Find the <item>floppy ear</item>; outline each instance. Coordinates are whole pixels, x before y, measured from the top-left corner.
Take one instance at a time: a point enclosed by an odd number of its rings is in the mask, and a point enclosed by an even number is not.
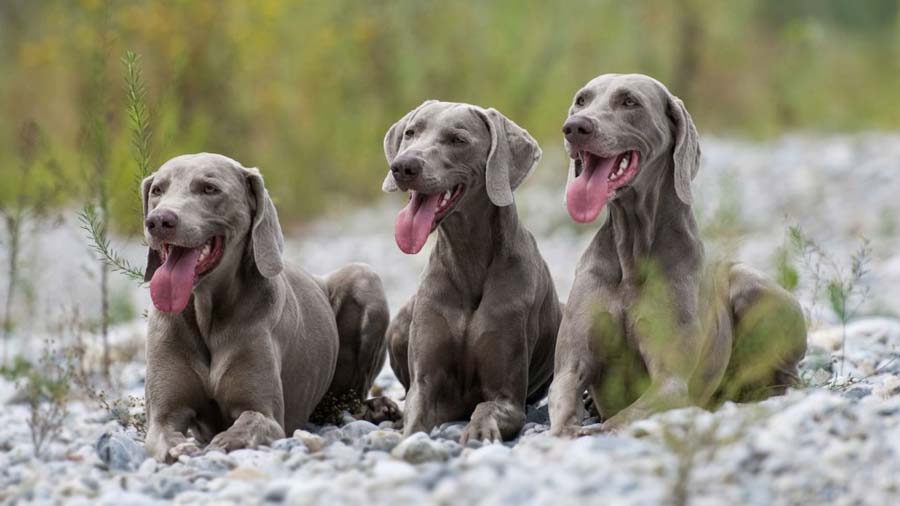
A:
[[[485,110],[475,108],[476,112],[482,117],[488,127],[491,138],[491,147],[486,161],[485,176],[487,194],[493,204],[500,207],[507,206],[513,203],[513,192],[536,167],[543,153],[537,143],[528,132],[520,127],[493,108]]]
[[[284,247],[283,235],[276,209],[265,187],[263,179],[257,168],[243,168],[246,174],[249,185],[251,201],[255,202],[251,232],[251,241],[254,260],[257,268],[261,275],[270,279],[283,271],[283,262],[282,255]]]
[[[149,282],[152,278],[155,272],[162,263],[161,258],[158,251],[148,247],[147,260],[144,276],[144,282]],[[141,184],[142,207],[143,217],[146,220],[148,212],[148,208],[149,192],[155,176],[151,175],[143,180]]]
[[[425,106],[435,102],[435,100],[427,100],[408,113],[402,118],[391,126],[384,138],[383,145],[384,153],[389,166],[398,154],[405,130],[409,121],[419,110]],[[390,170],[389,169],[382,186],[383,192],[393,192],[398,190],[396,183]]]
[[[668,97],[668,114],[674,125],[673,135],[675,144],[673,151],[674,173],[674,179],[676,192],[680,200],[689,206],[693,201],[690,185],[699,170],[700,152],[698,132],[690,115],[679,98],[669,92]]]

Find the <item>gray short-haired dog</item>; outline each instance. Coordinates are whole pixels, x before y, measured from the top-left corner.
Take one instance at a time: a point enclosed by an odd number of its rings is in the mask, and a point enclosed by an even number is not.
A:
[[[187,435],[214,448],[229,450],[268,444],[303,425],[323,398],[363,400],[384,361],[389,312],[380,279],[364,265],[351,265],[320,279],[282,261],[283,239],[277,213],[259,172],[222,155],[204,154],[178,156],[166,162],[142,183],[145,235],[150,248],[146,275],[155,309],[150,313],[147,347],[146,395],[148,426],[146,446],[151,456],[161,461],[171,461],[181,454],[198,451]],[[384,398],[368,402],[371,409],[390,411],[395,408]]]
[[[582,394],[587,387],[604,422],[600,430],[612,430],[661,410],[692,405],[709,406],[726,399],[749,400],[780,392],[797,381],[796,365],[806,352],[805,320],[797,301],[778,285],[745,265],[707,261],[692,210],[691,182],[698,170],[700,153],[697,130],[684,104],[659,82],[647,76],[608,74],[595,78],[577,92],[563,128],[566,148],[571,158],[566,203],[571,217],[578,222],[592,222],[606,206],[609,214],[576,268],[576,278],[564,312],[556,349],[555,376],[549,397],[552,432],[556,434],[581,434]]]
[[[391,366],[407,390],[404,434],[428,430],[443,422],[470,418],[460,441],[509,439],[517,434],[524,422],[526,402],[543,398],[551,378],[553,349],[561,315],[557,296],[547,267],[531,234],[519,223],[512,193],[538,163],[542,151],[529,134],[497,111],[465,104],[427,101],[392,126],[384,139],[384,151],[391,168],[383,184],[384,191],[408,190],[411,199],[395,220],[395,235],[398,246],[409,255],[420,251],[431,231],[437,231],[437,241],[415,297],[398,313],[388,332]]]

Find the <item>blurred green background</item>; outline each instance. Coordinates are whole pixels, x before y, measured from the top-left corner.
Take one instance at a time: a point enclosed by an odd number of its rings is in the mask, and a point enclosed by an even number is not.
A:
[[[659,78],[686,102],[703,133],[766,137],[790,130],[849,131],[900,127],[900,0],[733,0],[634,1],[574,0],[563,2],[513,1],[238,1],[3,0],[0,6],[0,210],[29,197],[38,209],[77,204],[96,195],[98,166],[110,194],[111,217],[119,230],[135,230],[135,165],[131,157],[121,57],[128,49],[140,54],[151,121],[153,166],[181,152],[219,151],[262,170],[285,221],[299,223],[320,213],[376,197],[386,168],[380,144],[388,126],[427,97],[497,107],[534,134],[546,149],[561,145],[559,130],[574,91],[595,75],[607,72],[644,72]],[[103,146],[98,151],[91,132],[102,126]]]

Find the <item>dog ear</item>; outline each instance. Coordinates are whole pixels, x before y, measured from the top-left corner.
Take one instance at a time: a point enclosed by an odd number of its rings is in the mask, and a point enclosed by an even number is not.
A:
[[[251,201],[255,203],[254,208],[251,232],[251,241],[254,260],[257,268],[261,275],[267,278],[272,278],[283,271],[283,259],[284,239],[276,209],[265,187],[263,179],[257,168],[244,168],[249,185]]]
[[[482,117],[488,127],[491,138],[491,147],[486,161],[485,178],[487,194],[494,205],[501,207],[510,205],[514,201],[512,193],[536,167],[542,156],[542,151],[530,134],[496,110],[492,108],[485,110],[476,108],[476,112]]]
[[[435,100],[427,100],[420,105],[391,126],[384,138],[383,145],[384,153],[389,166],[398,154],[405,130],[409,121],[419,110],[425,106],[435,102]],[[393,192],[399,190],[394,179],[392,173],[389,169],[382,186],[383,192]]]
[[[149,282],[152,278],[155,272],[162,263],[159,252],[153,249],[148,247],[147,260],[144,276],[144,282]],[[141,184],[142,205],[143,217],[146,220],[149,210],[149,192],[155,176],[151,175],[143,180]],[[142,228],[145,226],[142,223]]]
[[[692,204],[693,200],[690,184],[699,170],[700,152],[698,131],[682,100],[668,92],[668,115],[674,126],[673,135],[675,144],[673,149],[674,177],[675,187],[677,195],[681,201],[688,205]]]

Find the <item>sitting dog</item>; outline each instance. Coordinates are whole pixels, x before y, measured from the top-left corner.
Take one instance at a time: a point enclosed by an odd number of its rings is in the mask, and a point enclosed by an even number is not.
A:
[[[146,398],[148,425],[146,444],[149,454],[160,461],[171,461],[179,455],[198,451],[188,434],[213,449],[229,450],[268,444],[303,425],[323,398],[363,400],[384,361],[389,314],[381,280],[364,265],[351,265],[320,279],[282,261],[283,237],[276,210],[257,169],[245,167],[224,155],[202,154],[179,156],[165,163],[142,183],[145,236],[150,248],[146,276],[155,310],[150,312],[147,347]],[[387,398],[371,402],[373,409],[391,408]]]
[[[575,281],[564,312],[556,349],[554,379],[549,396],[552,434],[595,433],[596,429],[582,430],[582,394],[587,387],[603,421],[598,430],[610,431],[661,410],[691,405],[712,406],[725,400],[751,400],[782,392],[798,380],[796,365],[806,352],[806,330],[803,314],[796,300],[780,286],[745,265],[705,261],[703,246],[692,210],[691,182],[698,170],[700,153],[697,130],[682,102],[657,81],[647,76],[610,74],[597,77],[577,92],[563,128],[570,165],[565,205],[574,221],[591,223],[606,206],[608,215],[578,264]]]
[[[395,231],[396,244],[407,254],[419,253],[431,232],[437,230],[438,237],[416,295],[401,310],[388,330],[390,364],[407,391],[403,434],[429,430],[442,422],[470,418],[460,442],[514,438],[524,423],[526,404],[543,398],[552,376],[552,355],[561,313],[554,285],[532,235],[519,223],[512,193],[538,163],[542,152],[528,133],[495,110],[464,104],[427,101],[394,124],[387,133],[383,145],[390,168],[382,188],[386,191],[409,191],[409,202],[396,218]]]

